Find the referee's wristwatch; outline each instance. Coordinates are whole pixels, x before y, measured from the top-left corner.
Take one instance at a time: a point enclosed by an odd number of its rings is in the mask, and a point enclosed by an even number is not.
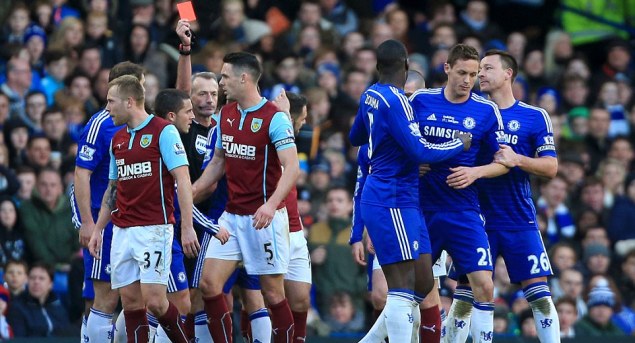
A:
[[[178,47],[179,54],[185,56],[189,56],[191,53],[191,45],[187,45],[179,44],[179,49]]]

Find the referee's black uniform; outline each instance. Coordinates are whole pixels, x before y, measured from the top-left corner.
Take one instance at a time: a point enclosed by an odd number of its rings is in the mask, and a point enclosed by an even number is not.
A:
[[[207,136],[212,126],[206,127],[195,121],[192,121],[189,132],[180,136],[185,149],[187,158],[189,163],[189,173],[192,184],[201,176],[203,172],[202,168],[204,159],[206,152]],[[190,259],[184,256],[184,263],[190,287],[192,289],[192,282],[196,265],[197,258]],[[211,204],[210,197],[195,205],[203,214],[207,214]],[[204,234],[204,229],[197,225],[194,226],[200,244]],[[204,254],[206,252],[200,252]]]

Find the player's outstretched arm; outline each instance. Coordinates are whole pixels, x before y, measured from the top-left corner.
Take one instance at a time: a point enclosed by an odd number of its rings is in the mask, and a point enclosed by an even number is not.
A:
[[[191,184],[188,167],[187,165],[183,165],[169,170],[176,182],[178,191],[177,193],[181,216],[181,241],[184,252],[187,257],[192,258],[196,257],[200,250],[200,245],[198,241],[196,233],[193,227],[192,206],[193,208]]]
[[[254,228],[259,229],[266,227],[271,223],[276,209],[280,202],[284,200],[295,183],[299,174],[299,165],[296,146],[295,145],[281,150],[277,150],[278,157],[283,168],[282,174],[275,191],[269,198],[266,203],[261,206],[254,214],[253,223]]]
[[[100,250],[102,238],[102,231],[111,219],[111,214],[116,205],[117,187],[117,179],[111,179],[102,199],[100,211],[90,240],[88,246],[91,255],[97,259],[100,259]]]
[[[206,198],[213,193],[216,188],[218,182],[224,174],[225,170],[225,159],[224,150],[220,148],[216,148],[212,159],[196,182],[192,186],[193,203],[198,203]]]
[[[399,101],[392,105],[390,109],[392,113],[387,116],[388,128],[391,134],[402,148],[412,156],[420,164],[439,162],[450,158],[463,151],[465,147],[464,141],[460,138],[456,138],[450,141],[440,144],[434,144],[429,142],[421,136],[418,124],[413,110],[405,96],[396,94],[395,96],[402,97],[406,101]],[[471,137],[465,137],[466,143],[471,141]]]
[[[531,174],[548,178],[554,178],[558,169],[558,163],[557,158],[550,156],[530,157],[515,153],[511,147],[506,145],[500,145],[500,150],[497,151],[494,156],[494,162],[500,163],[509,168],[517,167]]]
[[[189,94],[191,90],[191,75],[192,77],[191,59],[191,55],[179,55],[177,70],[177,75],[176,88],[184,91]],[[183,47],[191,51],[191,33],[189,21],[180,19],[177,24],[176,31]],[[189,36],[185,33],[190,32]]]
[[[95,223],[90,206],[91,202],[90,185],[90,179],[92,174],[91,170],[77,166],[75,167],[74,190],[76,201],[82,221],[79,233],[79,241],[82,246],[87,247],[95,227]]]

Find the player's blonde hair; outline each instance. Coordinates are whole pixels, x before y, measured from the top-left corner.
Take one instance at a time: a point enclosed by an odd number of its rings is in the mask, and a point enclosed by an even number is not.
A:
[[[122,75],[109,82],[108,89],[114,87],[118,87],[117,90],[118,94],[122,99],[133,98],[136,102],[138,107],[143,108],[145,96],[144,93],[145,91],[137,77],[130,75]]]

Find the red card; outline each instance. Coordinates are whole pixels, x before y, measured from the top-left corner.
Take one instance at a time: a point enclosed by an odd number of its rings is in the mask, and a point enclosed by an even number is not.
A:
[[[196,17],[191,1],[185,1],[187,2],[183,2],[177,3],[177,8],[181,19],[191,21],[195,21]]]

